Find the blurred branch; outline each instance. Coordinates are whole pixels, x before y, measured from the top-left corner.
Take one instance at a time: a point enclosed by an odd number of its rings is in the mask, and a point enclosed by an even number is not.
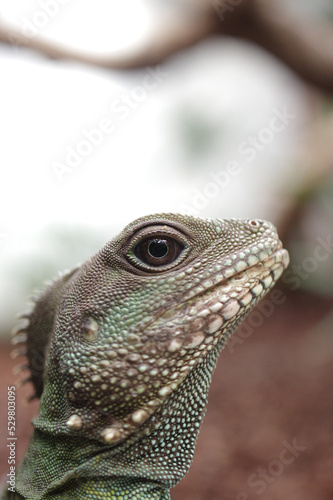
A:
[[[173,54],[183,49],[187,48],[204,39],[212,33],[218,21],[216,14],[212,17],[209,11],[194,0],[192,6],[190,1],[185,0],[186,10],[181,7],[176,9],[169,23],[158,28],[158,32],[143,46],[133,50],[127,55],[116,56],[112,55],[92,55],[50,42],[44,40],[37,36],[29,38],[22,33],[5,25],[0,20],[0,42],[19,47],[23,47],[37,51],[53,59],[61,59],[70,60],[107,68],[125,70],[157,65]]]
[[[333,92],[333,27],[327,23],[323,24],[310,22],[294,14],[287,8],[282,6],[278,0],[220,0],[179,0],[174,10],[172,19],[154,35],[153,39],[144,46],[127,56],[118,57],[90,55],[42,40],[38,36],[28,37],[16,30],[12,30],[7,26],[0,24],[0,41],[12,45],[21,46],[38,51],[52,58],[72,60],[113,69],[130,69],[159,64],[172,55],[210,36],[227,35],[242,38],[256,43],[274,55],[298,74],[301,78],[325,91]]]
[[[248,0],[242,2],[243,11],[239,8],[233,12],[234,16],[230,16],[228,25],[225,29],[224,33],[229,35],[238,36],[255,42],[270,52],[287,65],[306,81],[319,87],[323,90],[331,92],[333,88],[333,25],[310,22],[295,15],[277,1],[253,0]]]

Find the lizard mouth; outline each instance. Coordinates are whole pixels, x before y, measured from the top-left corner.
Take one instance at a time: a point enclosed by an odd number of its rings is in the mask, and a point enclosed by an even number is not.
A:
[[[193,306],[189,308],[188,312],[197,318],[204,318],[206,319],[203,329],[206,335],[217,334],[228,320],[232,324],[239,319],[270,291],[289,264],[289,256],[287,250],[280,248],[259,262],[241,271],[234,272],[220,281],[218,281],[219,277],[216,276],[216,283],[212,278],[212,286],[191,298],[187,299],[189,305],[194,301]]]
[[[287,250],[283,249],[280,240],[275,248],[270,251],[261,251],[258,255],[250,254],[248,258],[244,257],[244,252],[240,252],[225,260],[221,265],[217,265],[215,273],[212,272],[210,278],[201,282],[198,286],[192,288],[183,296],[184,302],[207,290],[211,290],[216,286],[238,281],[239,286],[243,285],[247,282],[252,283],[254,279],[261,279],[271,274],[273,284],[277,281],[289,264],[289,255]],[[264,287],[268,287],[269,278],[263,284]]]
[[[206,318],[212,315],[216,319],[216,312],[223,318],[223,323],[237,315],[243,309],[250,305],[252,306],[265,295],[275,284],[289,264],[289,254],[282,246],[280,240],[272,252],[264,252],[256,258],[252,253],[246,261],[241,259],[242,253],[236,256],[235,260],[227,259],[224,264],[216,266],[217,272],[191,289],[186,291],[182,298],[181,303],[164,311],[158,319],[167,320],[178,316],[177,311],[181,310],[181,314],[196,318]]]

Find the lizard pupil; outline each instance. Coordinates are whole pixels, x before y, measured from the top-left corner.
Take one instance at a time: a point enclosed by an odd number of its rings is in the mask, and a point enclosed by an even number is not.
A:
[[[157,239],[153,239],[148,245],[148,252],[151,257],[156,258],[162,258],[166,256],[167,255],[169,251],[169,247],[167,241],[165,240]]]
[[[175,238],[161,234],[159,235],[148,236],[137,243],[134,248],[134,254],[138,260],[136,262],[156,269],[171,264],[176,261],[184,248],[184,245]]]

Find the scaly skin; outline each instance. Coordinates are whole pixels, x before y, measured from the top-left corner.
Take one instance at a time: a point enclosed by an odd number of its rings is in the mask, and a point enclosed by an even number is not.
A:
[[[18,471],[15,496],[2,498],[69,499],[75,498],[131,500],[170,499],[169,489],[179,482],[190,466],[200,425],[205,411],[208,388],[217,358],[227,339],[250,310],[272,287],[288,264],[288,253],[283,249],[273,226],[265,221],[204,219],[181,215],[161,214],[141,218],[128,225],[122,233],[82,266],[49,285],[36,302],[26,327],[29,364],[36,393],[41,398],[39,415],[33,422],[35,429],[26,456]]]

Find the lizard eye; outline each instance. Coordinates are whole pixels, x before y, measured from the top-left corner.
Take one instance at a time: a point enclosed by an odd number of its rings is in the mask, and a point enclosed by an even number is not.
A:
[[[134,253],[139,260],[145,264],[151,266],[156,267],[168,265],[175,261],[182,251],[184,247],[182,244],[173,238],[164,236],[158,237],[149,237],[138,242],[134,249]]]

